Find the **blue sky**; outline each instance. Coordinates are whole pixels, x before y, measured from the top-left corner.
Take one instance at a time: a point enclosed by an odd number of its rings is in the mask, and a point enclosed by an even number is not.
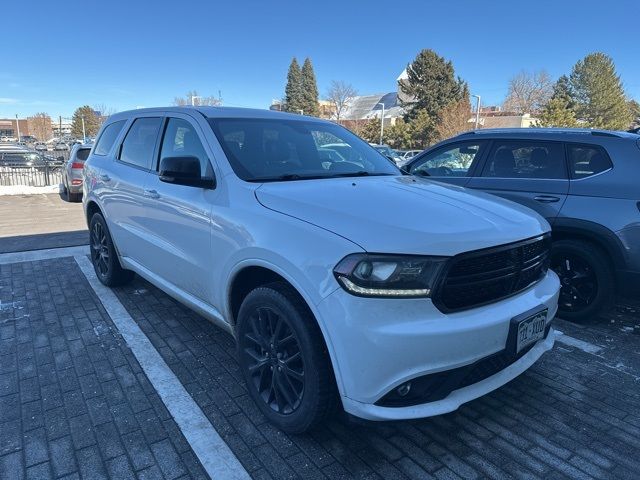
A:
[[[3,2],[1,34],[4,46],[17,46],[10,56],[7,48],[0,57],[0,117],[28,115],[40,111],[69,117],[77,106],[103,104],[117,110],[170,104],[174,97],[195,88],[201,95],[217,95],[220,89],[225,105],[267,108],[272,98],[282,97],[288,64],[294,55],[301,61],[308,56],[313,60],[321,95],[333,79],[350,82],[361,94],[394,91],[396,77],[422,48],[431,48],[452,61],[457,73],[469,83],[472,93],[482,95],[484,105],[502,102],[509,78],[521,70],[546,69],[554,78],[569,71],[574,63],[588,53],[601,50],[613,57],[628,95],[640,100],[640,53],[637,37],[640,1],[624,0],[605,4],[591,0],[484,1],[414,1],[396,2],[329,0],[311,2],[282,0],[262,1],[120,1],[41,1],[29,8],[22,2]]]

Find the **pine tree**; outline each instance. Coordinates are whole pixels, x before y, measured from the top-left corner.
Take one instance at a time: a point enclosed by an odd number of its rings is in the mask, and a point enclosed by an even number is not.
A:
[[[570,128],[578,126],[574,111],[570,108],[567,100],[563,96],[558,96],[551,99],[542,110],[535,125],[537,127],[568,127]]]
[[[587,55],[584,59],[577,62],[573,68],[569,81],[576,104],[576,112],[578,118],[585,121],[587,125],[593,128],[620,130],[628,128],[631,122],[631,113],[628,107],[620,78],[616,72],[612,58],[603,53],[597,52]]]
[[[305,115],[318,116],[320,113],[318,100],[319,96],[316,79],[312,64],[309,58],[306,58],[301,69],[302,85],[303,111]]]
[[[556,99],[558,98],[564,100],[568,109],[575,109],[575,105],[574,95],[572,91],[569,76],[563,75],[559,77],[554,86],[553,89],[552,99]]]
[[[294,56],[290,64],[287,77],[287,83],[285,89],[285,111],[297,113],[304,109],[304,104],[302,86],[302,73],[296,58]]]
[[[465,83],[459,78],[455,77],[452,61],[447,61],[432,50],[426,49],[420,52],[412,63],[407,66],[407,79],[400,82],[401,91],[410,99],[402,102],[403,106],[409,110],[406,119],[410,120],[418,116],[420,110],[424,110],[431,118],[436,118],[444,107],[453,101],[462,100]]]
[[[87,105],[75,109],[72,119],[71,132],[75,138],[81,138],[83,134],[82,121],[84,117],[85,132],[87,137],[91,137],[96,135],[101,125],[101,121],[94,110],[94,109]]]

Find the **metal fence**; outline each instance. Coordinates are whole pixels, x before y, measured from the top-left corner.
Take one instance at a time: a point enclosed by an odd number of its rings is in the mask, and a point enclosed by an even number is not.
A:
[[[37,152],[33,151],[23,152],[6,152],[0,151],[0,186],[43,186],[56,185],[61,183],[63,166],[68,158],[69,151],[51,152]]]

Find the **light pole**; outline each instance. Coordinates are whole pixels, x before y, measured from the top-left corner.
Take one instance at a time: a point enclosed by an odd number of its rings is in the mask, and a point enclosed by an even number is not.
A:
[[[86,136],[85,125],[85,121],[84,116],[81,116],[82,125],[83,137],[83,143],[86,143]]]
[[[16,123],[17,137],[17,142],[20,142],[20,134],[19,123],[18,114],[15,115],[16,119]]]
[[[195,95],[191,95],[191,105],[194,106],[195,106],[195,102],[194,101],[196,98],[199,99],[202,97]]]
[[[479,95],[470,95],[473,97],[477,98],[476,109],[475,128],[476,129],[478,129],[479,123],[480,110],[481,100],[481,96]]]
[[[381,122],[380,136],[380,140],[379,144],[382,145],[383,143],[384,123],[384,117],[385,107],[384,103],[380,103],[382,102],[379,103],[375,105],[382,105]]]
[[[301,108],[299,111],[300,115],[304,115],[304,112]]]

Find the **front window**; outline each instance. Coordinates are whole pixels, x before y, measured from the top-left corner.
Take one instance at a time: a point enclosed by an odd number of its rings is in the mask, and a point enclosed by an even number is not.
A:
[[[242,179],[248,181],[269,181],[375,175],[400,175],[399,169],[365,142],[341,126],[333,124],[309,121],[264,119],[210,118],[209,122],[227,157],[235,173]]]
[[[428,153],[418,160],[413,163],[410,170],[412,174],[422,176],[453,177],[463,177],[467,176],[471,167],[478,158],[484,142],[468,142],[468,143],[449,145]]]

